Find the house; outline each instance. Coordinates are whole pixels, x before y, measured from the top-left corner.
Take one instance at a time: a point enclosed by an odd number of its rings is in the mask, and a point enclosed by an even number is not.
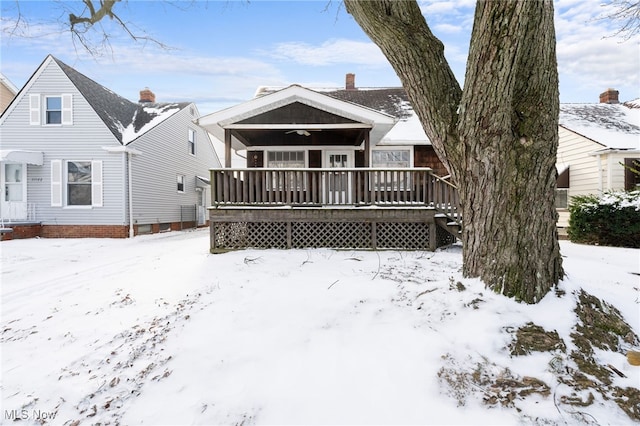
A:
[[[613,89],[608,89],[600,95],[600,102],[591,104],[561,104],[559,122],[559,144],[557,158],[558,180],[558,193],[556,203],[559,213],[559,228],[568,226],[569,214],[567,208],[571,198],[578,195],[599,194],[607,190],[635,189],[640,183],[640,177],[630,170],[634,162],[640,162],[640,101],[619,103],[619,92]]]
[[[354,74],[347,74],[345,87],[338,89],[311,89],[296,85],[278,89],[260,88],[252,100],[199,118],[198,124],[225,144],[225,167],[212,170],[212,205],[209,216],[211,224],[211,248],[213,252],[246,247],[298,247],[321,246],[365,248],[434,248],[456,238],[459,220],[456,188],[441,176],[448,173],[437,157],[402,88],[357,89]],[[246,152],[246,168],[233,168],[230,161],[232,150]]]
[[[8,106],[15,97],[18,92],[17,87],[7,78],[0,72],[0,114],[5,111]]]
[[[157,103],[153,92],[146,88],[140,92],[139,102],[131,102],[92,80],[51,55],[44,60],[0,118],[0,180],[4,190],[0,204],[3,238],[36,236],[49,237],[124,237],[206,223],[205,206],[209,205],[209,169],[220,165],[207,132],[194,123],[200,114],[193,103]]]

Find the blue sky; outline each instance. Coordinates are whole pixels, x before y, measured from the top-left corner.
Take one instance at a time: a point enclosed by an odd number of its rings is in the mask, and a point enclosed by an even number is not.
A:
[[[312,86],[343,86],[346,72],[356,73],[356,86],[363,87],[399,86],[399,80],[379,49],[371,42],[337,0],[303,1],[153,1],[131,0],[118,6],[117,12],[136,34],[152,37],[171,47],[164,49],[152,43],[134,41],[107,20],[100,24],[110,35],[110,47],[92,57],[66,33],[60,33],[60,23],[74,8],[79,15],[79,2],[13,0],[2,0],[2,34],[0,50],[0,71],[20,89],[46,56],[50,53],[106,87],[131,100],[137,101],[138,92],[146,86],[156,93],[158,101],[194,101],[202,115],[250,99],[259,85],[285,86],[294,83]],[[610,86],[619,90],[621,101],[640,98],[640,36],[624,42],[614,35],[617,23],[598,19],[606,10],[599,0],[557,0],[555,4],[561,102],[598,102],[598,94]],[[475,2],[471,0],[437,1],[419,1],[431,29],[445,43],[445,54],[462,85]],[[16,25],[19,10],[24,20]],[[21,36],[9,36],[11,30]]]

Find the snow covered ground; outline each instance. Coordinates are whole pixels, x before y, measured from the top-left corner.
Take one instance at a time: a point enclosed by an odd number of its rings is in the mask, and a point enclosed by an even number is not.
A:
[[[559,403],[569,392],[549,363],[559,354],[538,352],[519,357],[509,356],[510,331],[531,321],[547,330],[556,330],[570,349],[577,290],[581,288],[617,307],[636,333],[640,335],[640,250],[584,246],[561,242],[567,278],[559,285],[564,295],[550,294],[536,306],[522,305],[486,290],[479,280],[461,278],[461,247],[432,252],[301,250],[248,250],[215,255],[208,254],[208,229],[137,237],[132,240],[86,239],[37,239],[2,242],[1,424],[23,419],[20,424],[287,424],[564,424],[569,423],[634,424],[616,404],[595,394],[595,402],[585,408]],[[471,371],[479,365],[516,377],[533,376],[551,387],[551,394],[517,398],[508,404],[485,405],[482,389],[453,388],[442,377],[454,368]],[[612,379],[619,387],[640,387],[640,367],[629,366],[623,353],[600,351],[596,353],[626,376]]]

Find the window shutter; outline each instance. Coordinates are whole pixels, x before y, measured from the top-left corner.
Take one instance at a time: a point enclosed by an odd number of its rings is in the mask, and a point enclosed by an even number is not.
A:
[[[103,207],[103,186],[102,165],[102,161],[91,161],[91,167],[92,199],[92,206],[97,207]]]
[[[51,160],[51,207],[62,207],[62,160]]]
[[[63,125],[73,125],[72,102],[72,94],[62,94],[62,117],[61,121]]]
[[[30,125],[40,125],[41,116],[40,109],[40,100],[41,98],[39,94],[30,94],[29,97],[30,122]]]

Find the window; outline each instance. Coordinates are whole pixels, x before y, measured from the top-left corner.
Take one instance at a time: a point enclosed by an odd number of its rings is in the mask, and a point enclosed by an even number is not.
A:
[[[185,191],[185,176],[183,175],[177,175],[177,191],[182,193],[183,192]]]
[[[269,151],[267,154],[267,168],[305,168],[305,151]],[[270,181],[268,181],[268,190],[281,190],[285,189],[294,190],[298,190],[302,189],[302,185],[306,185],[300,172],[286,172],[274,172]]]
[[[102,161],[51,160],[51,207],[76,206],[80,206],[103,207]]]
[[[72,206],[88,206],[92,205],[92,169],[90,161],[67,161],[67,205]]]
[[[46,97],[45,100],[46,111],[45,114],[45,124],[62,124],[62,99],[59,95],[55,97]]]
[[[640,158],[624,158],[624,178],[625,190],[634,190],[640,188]]]
[[[188,133],[188,149],[190,154],[195,155],[196,151],[196,134],[194,130],[189,128]]]
[[[43,96],[40,94],[29,94],[29,121],[30,125],[73,125],[73,115],[72,110],[73,96],[70,94]]]
[[[372,167],[377,168],[410,168],[410,150],[372,150]]]
[[[570,167],[571,166],[567,165],[562,168],[558,170],[556,181],[557,190],[556,188],[555,207],[558,209],[568,209],[568,199],[569,201],[568,193],[570,185]]]
[[[305,166],[304,151],[269,151],[268,155],[267,168],[304,168]]]
[[[558,209],[567,209],[568,207],[568,189],[564,188],[558,188],[557,190],[556,188],[555,201],[555,208]]]
[[[379,168],[389,169],[400,168],[407,168],[411,167],[411,161],[410,150],[406,149],[394,149],[382,150],[372,150],[372,168]],[[374,186],[376,189],[395,190],[408,188],[409,173],[405,171],[389,171],[389,172],[374,173]]]

